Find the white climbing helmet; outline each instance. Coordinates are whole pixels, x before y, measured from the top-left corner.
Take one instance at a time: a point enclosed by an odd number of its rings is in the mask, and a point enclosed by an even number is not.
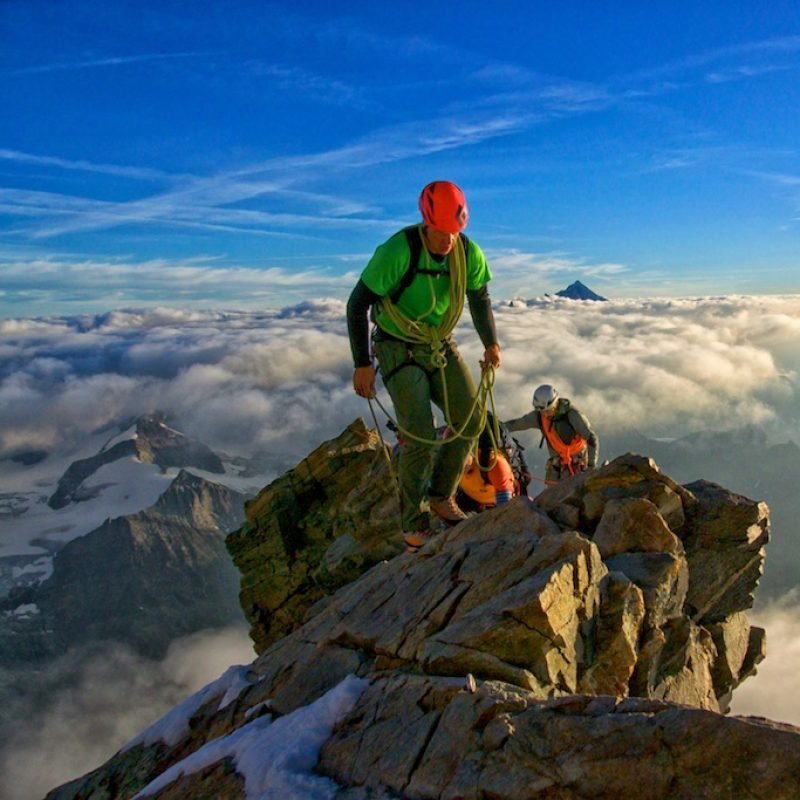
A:
[[[532,401],[534,409],[540,411],[545,410],[551,407],[557,402],[559,395],[557,391],[552,385],[545,384],[540,386],[534,391]]]

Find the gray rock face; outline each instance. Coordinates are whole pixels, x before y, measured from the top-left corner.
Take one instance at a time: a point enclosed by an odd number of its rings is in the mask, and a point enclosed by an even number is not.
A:
[[[404,553],[379,562],[336,590],[314,592],[301,621],[291,621],[288,634],[263,646],[236,701],[222,709],[212,700],[195,714],[178,744],[159,742],[118,756],[90,775],[52,794],[52,798],[101,798],[111,776],[125,798],[209,740],[235,730],[266,704],[278,716],[310,703],[352,673],[370,679],[369,688],[323,748],[318,768],[355,797],[461,798],[541,798],[795,797],[800,766],[800,730],[764,721],[723,717],[732,693],[765,655],[764,633],[747,622],[768,535],[768,516],[764,506],[708,484],[680,488],[646,458],[630,455],[546,490],[533,501],[522,498],[458,524],[413,555]],[[353,526],[353,510],[340,505],[354,486],[341,472],[357,452],[369,491],[379,493],[379,444],[354,426],[342,436],[361,442],[351,448],[326,443],[341,489],[313,502],[317,546],[296,548],[291,555],[313,571],[315,562],[336,564],[369,536]],[[291,526],[267,521],[290,504],[290,487],[306,488],[293,477],[262,492],[236,542],[238,563],[248,564],[247,582],[270,541],[304,529],[304,508],[296,509]],[[195,798],[213,796],[217,779],[222,797],[245,797],[226,764],[207,765],[207,782],[187,774],[157,796]],[[280,560],[287,555],[277,546],[260,567],[269,575],[292,575]],[[275,611],[265,604],[258,613],[273,638]],[[325,475],[319,452],[307,474]],[[341,512],[347,521],[338,537],[332,533]],[[291,585],[280,590],[303,608]],[[702,586],[695,581],[694,564],[702,571]],[[399,542],[397,529],[385,537]]]
[[[323,748],[318,769],[344,785],[385,787],[399,797],[525,800],[532,798],[557,798],[565,800],[636,798],[795,798],[800,750],[797,729],[763,720],[729,718],[706,711],[689,709],[652,700],[578,696],[542,701],[526,691],[488,681],[470,693],[462,680],[403,675],[380,676],[362,696],[356,708]]]

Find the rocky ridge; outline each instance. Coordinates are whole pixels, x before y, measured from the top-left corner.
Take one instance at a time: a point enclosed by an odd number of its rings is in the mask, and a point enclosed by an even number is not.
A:
[[[136,744],[91,774],[51,793],[52,799],[128,797],[207,742],[237,732],[260,714],[284,715],[312,702],[353,673],[369,680],[368,688],[322,749],[317,770],[339,782],[342,797],[479,798],[794,797],[800,768],[800,730],[762,719],[724,717],[732,693],[765,655],[765,634],[746,620],[763,564],[770,523],[766,506],[704,481],[681,487],[661,472],[651,459],[630,454],[546,490],[533,501],[522,498],[449,529],[416,555],[402,554],[396,526],[396,498],[378,437],[358,421],[252,500],[247,509],[248,521],[229,543],[242,573],[242,598],[261,652],[233,699],[221,689],[198,708],[177,740]],[[182,776],[152,796],[245,798],[244,781],[229,758]],[[375,537],[368,519],[385,532]]]

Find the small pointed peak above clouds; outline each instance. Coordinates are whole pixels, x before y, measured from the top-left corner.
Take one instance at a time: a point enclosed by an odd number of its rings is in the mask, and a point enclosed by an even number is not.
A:
[[[565,289],[556,292],[556,296],[577,300],[607,301],[607,298],[599,295],[579,281],[575,281]]]

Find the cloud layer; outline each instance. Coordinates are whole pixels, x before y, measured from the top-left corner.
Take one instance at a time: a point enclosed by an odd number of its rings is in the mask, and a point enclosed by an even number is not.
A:
[[[177,425],[218,449],[249,455],[268,452],[296,460],[369,408],[351,392],[352,368],[341,300],[320,300],[266,313],[190,311],[165,308],[142,311],[116,311],[105,315],[0,321],[0,458],[33,448],[49,450],[77,446],[88,433],[153,409],[163,409]],[[635,429],[649,436],[678,437],[697,431],[757,424],[783,437],[798,435],[797,389],[800,372],[800,296],[581,303],[551,298],[515,301],[496,306],[496,317],[503,350],[503,365],[496,379],[495,399],[501,418],[528,412],[532,389],[541,382],[553,383],[588,415],[599,431]],[[466,319],[457,334],[463,352],[475,370],[483,350]]]
[[[165,712],[216,678],[232,664],[249,664],[254,657],[251,643],[244,628],[231,628],[187,637],[175,641],[162,662],[149,661],[120,646],[105,646],[72,653],[38,674],[36,687],[30,687],[30,676],[5,703],[4,717],[7,721],[0,729],[5,744],[0,751],[0,800],[26,800],[43,796],[52,788],[93,769]]]

